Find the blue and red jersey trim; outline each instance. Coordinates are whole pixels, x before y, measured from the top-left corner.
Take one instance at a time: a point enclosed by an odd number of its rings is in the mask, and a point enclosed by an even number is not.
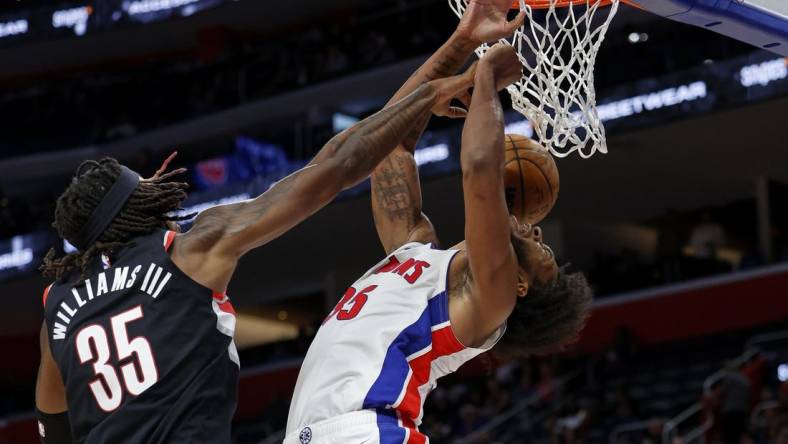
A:
[[[363,404],[364,409],[374,409],[378,411],[380,435],[381,442],[393,442],[415,444],[426,442],[426,436],[418,431],[415,422],[421,415],[423,400],[418,388],[429,383],[432,363],[435,359],[462,351],[466,348],[456,339],[449,321],[448,302],[448,295],[445,291],[429,300],[428,305],[417,320],[402,331],[394,340],[388,348],[380,374],[367,394]],[[390,426],[393,417],[401,432]],[[385,428],[381,427],[381,421],[389,425]]]

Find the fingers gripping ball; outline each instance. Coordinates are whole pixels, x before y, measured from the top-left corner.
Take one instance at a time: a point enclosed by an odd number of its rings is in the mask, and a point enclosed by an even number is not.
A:
[[[505,140],[505,169],[504,178],[506,199],[510,213],[516,216],[521,223],[535,224],[544,219],[553,207],[557,199],[559,190],[559,175],[557,167],[549,152],[532,140],[524,136],[515,134],[507,134]]]

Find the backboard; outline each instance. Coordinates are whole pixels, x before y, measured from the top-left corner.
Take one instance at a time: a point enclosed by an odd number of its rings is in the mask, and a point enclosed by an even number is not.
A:
[[[672,20],[689,24],[713,31],[775,53],[788,57],[788,0],[631,0],[627,3],[636,5],[645,10]]]

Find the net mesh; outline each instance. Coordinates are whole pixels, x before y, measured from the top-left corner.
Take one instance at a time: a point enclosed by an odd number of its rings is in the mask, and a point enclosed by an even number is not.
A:
[[[513,107],[530,121],[540,143],[558,157],[564,157],[575,151],[585,159],[598,152],[607,153],[604,127],[597,114],[594,84],[594,62],[609,25],[619,6],[619,0],[584,0],[568,6],[560,6],[566,1],[556,0],[543,0],[544,8],[533,8],[520,0],[520,9],[526,13],[525,23],[517,30],[511,39],[500,41],[514,46],[524,67],[524,74],[521,80],[507,88],[512,99]],[[467,0],[448,0],[452,9],[460,18],[467,7]],[[490,46],[484,43],[476,51],[479,57],[483,56]]]

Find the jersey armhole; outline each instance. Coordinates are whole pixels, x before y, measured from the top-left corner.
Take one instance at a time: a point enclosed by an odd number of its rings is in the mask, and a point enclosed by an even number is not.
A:
[[[46,308],[46,304],[48,297],[50,291],[54,283],[53,283],[48,286],[45,289],[43,293],[42,300],[42,305],[45,309]]]
[[[178,234],[174,231],[169,230],[171,231],[166,231],[164,237],[163,244],[165,252],[169,252],[175,237]]]

